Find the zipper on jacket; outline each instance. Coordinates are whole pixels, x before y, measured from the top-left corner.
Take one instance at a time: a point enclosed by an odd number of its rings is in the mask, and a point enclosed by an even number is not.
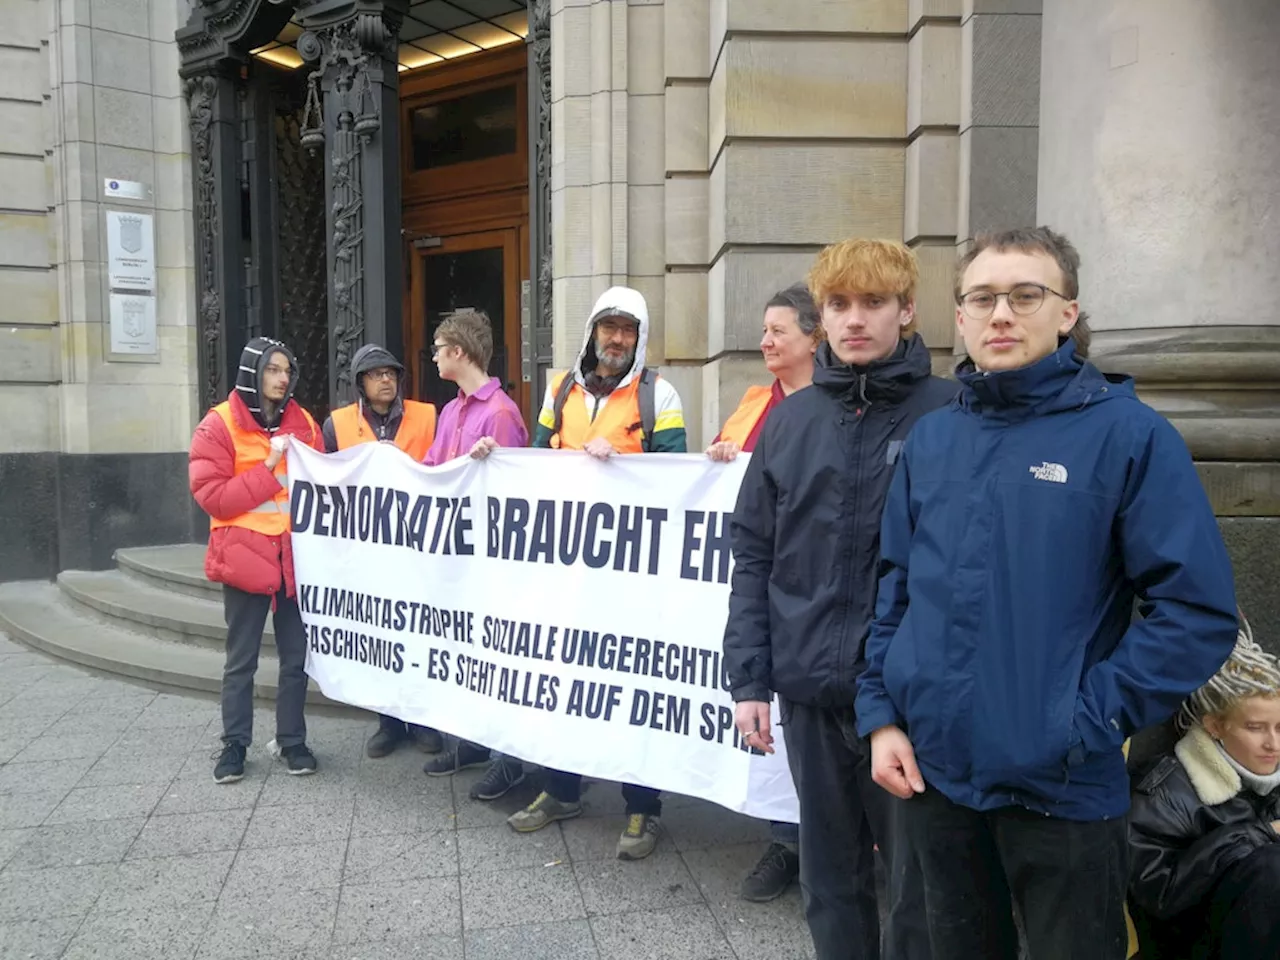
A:
[[[848,614],[851,604],[852,555],[854,547],[854,537],[848,537],[842,559],[841,580],[845,587],[841,605],[842,623],[837,651],[836,672],[838,684],[842,685],[853,681],[846,654],[849,630]],[[861,487],[864,481],[861,453],[864,430],[862,428],[871,405],[866,395],[866,373],[859,375],[858,384],[859,398],[862,404],[855,412],[855,434],[852,440],[852,464],[856,471],[853,475],[854,482],[850,517],[856,520],[859,515],[861,496]],[[842,425],[845,419],[842,414],[841,421]]]

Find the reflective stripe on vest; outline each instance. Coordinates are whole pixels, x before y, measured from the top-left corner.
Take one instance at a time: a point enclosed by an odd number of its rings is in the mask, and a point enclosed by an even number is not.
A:
[[[725,423],[719,435],[720,441],[731,441],[742,449],[768,406],[772,393],[772,387],[751,386],[747,391],[738,407]]]
[[[404,399],[402,416],[394,440],[396,446],[417,462],[424,460],[433,442],[437,418],[436,409],[432,404]],[[362,443],[378,441],[378,438],[360,410],[360,405],[353,403],[333,411],[331,417],[339,450],[347,449]]]
[[[269,536],[280,536],[290,529],[290,512],[286,455],[279,462],[273,472],[281,487],[273,498],[230,520],[210,519],[210,528],[215,529],[228,526],[237,526]],[[226,425],[235,449],[234,474],[238,476],[263,464],[270,454],[270,438],[261,430],[245,431],[237,425],[228,400],[213,408]],[[309,414],[302,412],[314,432],[317,428]]]
[[[599,437],[607,440],[618,453],[631,454],[643,452],[637,378],[612,393],[593,420],[591,414],[596,405],[596,398],[586,393],[582,386],[576,383],[567,397],[563,408],[560,433],[551,437],[550,446],[558,449],[581,450],[591,440]],[[552,380],[551,395],[555,396],[565,375],[561,374]]]

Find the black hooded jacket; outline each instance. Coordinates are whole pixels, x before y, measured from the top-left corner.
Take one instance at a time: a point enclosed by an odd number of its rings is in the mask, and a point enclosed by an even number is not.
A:
[[[957,394],[958,384],[932,376],[929,350],[918,336],[911,337],[888,359],[861,369],[841,364],[824,342],[816,353],[813,386],[790,395],[770,414],[748,465],[730,527],[735,564],[724,648],[733,699],[769,701],[773,691],[790,701],[828,707],[852,707],[867,626],[874,612],[881,512],[898,454],[910,428],[921,416],[948,403]]]
[[[379,413],[366,401],[362,375],[368,371],[388,366],[403,375],[403,365],[387,350],[378,344],[367,344],[357,350],[351,361],[351,380],[355,387],[362,414],[378,440],[394,441],[403,418],[404,407],[403,400],[404,378],[400,376],[397,395],[385,416]],[[339,446],[333,420],[329,416],[323,425],[322,434],[326,453],[336,452]]]
[[[243,348],[235,383],[234,389],[258,424],[264,427],[268,434],[273,434],[278,428],[282,411],[292,398],[298,382],[299,374],[297,362],[293,353],[283,342],[265,337],[257,337],[250,340]],[[284,397],[274,412],[274,416],[268,417],[262,406],[261,387],[264,370],[271,357],[276,354],[282,354],[288,359],[291,370],[290,380]]]

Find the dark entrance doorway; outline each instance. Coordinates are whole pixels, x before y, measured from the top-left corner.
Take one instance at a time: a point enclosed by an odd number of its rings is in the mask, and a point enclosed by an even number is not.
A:
[[[444,237],[438,244],[416,250],[411,295],[413,306],[410,315],[417,342],[414,355],[420,378],[419,398],[442,406],[458,394],[454,384],[440,380],[430,356],[435,330],[450,314],[467,309],[482,310],[491,319],[495,346],[488,373],[501,379],[504,389],[515,398],[519,395],[520,330],[518,237],[515,228]]]

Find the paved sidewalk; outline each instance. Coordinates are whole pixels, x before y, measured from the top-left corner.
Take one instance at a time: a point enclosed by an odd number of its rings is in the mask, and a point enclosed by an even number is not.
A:
[[[422,755],[404,749],[378,762],[363,758],[363,740],[374,728],[368,721],[336,716],[309,717],[309,740],[322,766],[315,777],[291,778],[263,750],[274,730],[270,710],[258,710],[246,780],[217,786],[211,776],[220,730],[216,701],[168,694],[88,674],[0,638],[0,959],[240,960],[506,960],[797,958],[813,956],[795,888],[772,904],[749,905],[736,898],[738,884],[768,842],[767,825],[688,797],[668,798],[660,849],[646,861],[625,864],[613,858],[623,805],[616,785],[593,782],[584,797],[585,816],[529,836],[516,835],[502,821],[532,797],[532,784],[493,805],[471,802],[465,794],[480,770],[438,780],[421,774]]]

